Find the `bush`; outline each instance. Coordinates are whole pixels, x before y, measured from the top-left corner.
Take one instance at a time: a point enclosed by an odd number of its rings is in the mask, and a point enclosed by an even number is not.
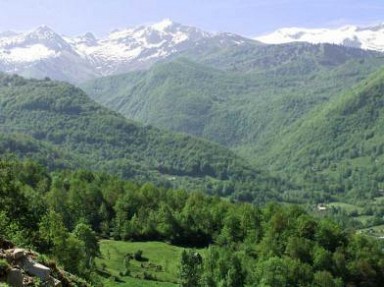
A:
[[[143,261],[144,258],[142,257],[143,251],[141,250],[137,250],[134,254],[134,259],[137,261]]]
[[[144,278],[142,279],[147,280],[155,281],[157,280],[156,276],[150,273],[145,271],[143,274],[143,276]]]
[[[1,259],[0,260],[0,277],[5,277],[9,271],[10,270],[10,266],[9,265],[5,260]]]

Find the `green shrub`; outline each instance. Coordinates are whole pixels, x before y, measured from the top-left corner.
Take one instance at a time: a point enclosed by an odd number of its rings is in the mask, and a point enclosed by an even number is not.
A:
[[[4,259],[0,259],[0,277],[5,277],[9,271],[10,270],[10,266],[9,265]]]
[[[138,250],[134,253],[134,257],[136,261],[143,261],[143,255],[142,257],[143,253],[143,252],[142,250]]]

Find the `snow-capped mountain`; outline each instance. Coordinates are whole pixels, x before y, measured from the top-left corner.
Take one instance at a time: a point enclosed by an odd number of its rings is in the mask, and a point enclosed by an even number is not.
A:
[[[218,46],[233,45],[239,45],[252,41],[233,34],[216,34],[203,31],[196,28],[182,25],[167,19],[153,25],[137,27],[114,31],[104,38],[98,39],[91,33],[76,37],[61,36],[48,27],[42,26],[33,31],[25,33],[4,32],[0,34],[0,71],[20,74],[25,76],[38,77],[48,76],[55,79],[79,82],[95,77],[126,72],[131,70],[145,68],[160,60],[170,57],[186,50],[195,49],[209,41],[215,41]]]
[[[150,26],[143,26],[115,31],[109,34],[107,38],[98,40],[91,34],[89,33],[81,37],[71,39],[67,39],[81,56],[88,59],[95,64],[97,69],[103,74],[110,74],[122,72],[131,68],[139,68],[150,64],[157,60],[165,58],[176,52],[187,49],[193,44],[207,37],[214,36],[196,28],[189,27],[178,24],[167,19],[163,21]]]
[[[40,78],[49,76],[55,79],[73,81],[73,82],[86,80],[94,74],[93,68],[88,62],[79,55],[75,48],[62,37],[46,26],[42,26],[30,32],[24,33],[5,32],[0,34],[0,71],[19,74],[28,77],[33,77]]]
[[[254,38],[257,40],[269,44],[279,44],[291,42],[307,42],[315,44],[324,43],[336,44],[368,50],[372,50],[384,52],[384,23],[376,26],[362,28],[355,26],[346,26],[336,29],[316,29],[294,28],[286,28],[280,29],[270,34]]]
[[[19,74],[28,77],[42,78],[47,76],[55,79],[78,83],[97,77],[122,73],[134,70],[147,68],[159,61],[179,56],[192,56],[196,58],[231,47],[251,45],[260,45],[260,43],[248,38],[228,33],[209,33],[196,28],[179,24],[167,19],[158,23],[113,31],[104,38],[97,38],[91,33],[76,37],[62,36],[46,26],[42,26],[32,31],[20,33],[10,31],[0,32],[0,71]],[[384,52],[384,24],[373,27],[361,28],[354,26],[346,26],[339,29],[315,29],[285,28],[268,35],[262,36],[254,39],[265,43],[276,44],[298,41],[313,43],[331,43]]]

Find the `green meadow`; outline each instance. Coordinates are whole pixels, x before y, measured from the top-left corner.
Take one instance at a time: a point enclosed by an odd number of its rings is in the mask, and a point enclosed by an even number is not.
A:
[[[155,286],[177,286],[178,266],[181,253],[183,248],[174,246],[160,242],[127,242],[108,240],[102,240],[100,245],[102,256],[97,262],[98,268],[104,271],[108,278],[105,282],[105,286],[146,286],[150,287]],[[141,251],[143,252],[139,261],[134,258],[127,260],[130,255],[132,256]]]

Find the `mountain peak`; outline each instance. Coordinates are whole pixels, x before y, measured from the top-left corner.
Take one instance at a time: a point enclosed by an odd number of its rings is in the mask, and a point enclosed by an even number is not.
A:
[[[46,35],[56,34],[49,26],[45,25],[42,25],[38,27],[32,32],[33,34]]]
[[[366,31],[368,30],[378,32],[376,31],[384,30],[384,22],[383,22],[379,23],[379,24],[367,27],[358,28],[359,31]]]
[[[94,35],[93,33],[89,32],[88,32],[81,37],[81,38],[90,43],[97,43],[97,39]]]
[[[42,30],[49,31],[53,31],[50,27],[44,24],[39,26],[34,30]]]
[[[24,34],[19,43],[19,45],[26,49],[29,47],[38,47],[42,48],[44,46],[44,50],[48,51],[49,49],[49,54],[55,54],[63,51],[74,52],[70,44],[66,42],[63,38],[49,27],[44,25],[38,27],[33,31],[29,33]]]
[[[93,33],[89,32],[85,33],[83,36],[84,38],[96,40],[96,38]]]

